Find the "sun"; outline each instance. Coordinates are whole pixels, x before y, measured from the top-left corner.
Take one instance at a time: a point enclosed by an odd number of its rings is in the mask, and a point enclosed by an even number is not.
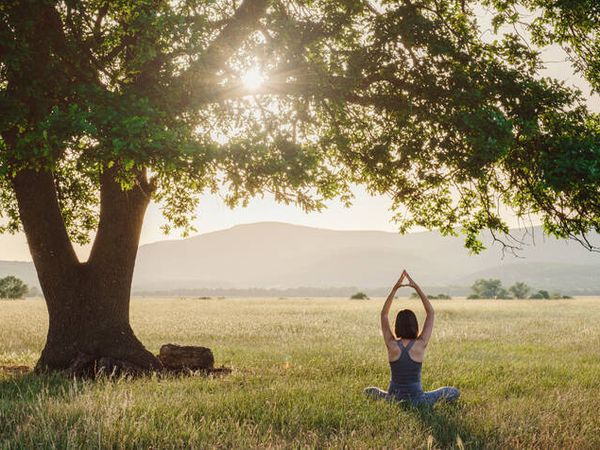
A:
[[[245,87],[250,90],[256,90],[261,87],[265,80],[265,76],[262,74],[258,68],[252,68],[245,73],[242,77],[242,81]]]

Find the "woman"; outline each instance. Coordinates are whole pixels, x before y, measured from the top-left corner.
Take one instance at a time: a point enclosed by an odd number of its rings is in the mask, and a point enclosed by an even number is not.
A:
[[[453,387],[444,387],[428,392],[423,392],[421,384],[421,370],[426,348],[432,333],[434,318],[434,310],[428,298],[404,269],[400,278],[391,291],[381,311],[381,326],[391,370],[391,381],[387,392],[375,387],[366,388],[364,392],[369,397],[379,399],[407,401],[412,404],[423,404],[432,405],[440,400],[452,401],[457,399],[460,394],[459,390]],[[414,288],[418,294],[426,311],[426,318],[422,331],[418,335],[418,324],[417,319],[413,311],[406,309],[400,311],[396,317],[395,328],[395,337],[391,330],[388,317],[392,302],[398,289],[403,286],[408,286]],[[408,284],[401,284],[405,278]]]

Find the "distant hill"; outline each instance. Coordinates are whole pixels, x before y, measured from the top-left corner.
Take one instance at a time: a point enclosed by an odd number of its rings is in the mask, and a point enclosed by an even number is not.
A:
[[[533,229],[533,237],[524,238],[530,245],[525,246],[517,257],[507,253],[503,259],[500,247],[496,244],[478,256],[468,255],[462,237],[443,237],[437,232],[425,232],[402,235],[395,233],[372,231],[335,231],[278,223],[267,222],[239,226],[182,240],[162,242],[141,246],[135,273],[134,289],[157,290],[205,288],[294,288],[304,286],[319,288],[351,286],[372,289],[388,286],[393,283],[403,267],[408,268],[423,285],[432,287],[467,287],[478,277],[497,277],[508,283],[524,281],[534,286],[574,293],[600,292],[600,254],[588,252],[576,242],[544,237],[540,229]],[[484,236],[484,242],[491,243],[491,238]],[[522,232],[517,230],[514,235],[519,237]]]
[[[508,253],[503,258],[499,245],[493,246],[478,256],[470,256],[461,237],[443,237],[437,232],[423,232],[404,235],[377,231],[334,231],[280,223],[266,222],[239,226],[186,239],[159,242],[140,246],[134,278],[134,292],[178,291],[193,292],[201,288],[226,289],[270,288],[279,292],[295,288],[310,287],[325,293],[329,288],[356,287],[379,293],[392,284],[405,266],[422,285],[439,292],[465,293],[476,278],[499,278],[506,284],[522,280],[535,287],[575,294],[600,294],[600,254],[588,252],[576,242],[544,237],[540,229],[533,229],[535,240],[525,238],[528,243],[516,258]],[[9,269],[19,269],[27,282],[35,274],[30,263],[0,263],[0,277]],[[491,243],[490,237],[483,236],[484,242]]]

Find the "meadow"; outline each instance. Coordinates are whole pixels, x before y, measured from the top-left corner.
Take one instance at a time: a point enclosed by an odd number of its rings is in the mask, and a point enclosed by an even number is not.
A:
[[[423,368],[424,389],[453,384],[463,392],[458,404],[419,408],[366,400],[361,391],[367,386],[387,387],[389,372],[378,323],[382,298],[365,301],[336,299],[157,299],[133,299],[131,317],[133,328],[149,349],[155,352],[166,342],[212,347],[217,364],[233,368],[230,375],[216,378],[203,376],[80,381],[53,375],[15,374],[0,370],[0,448],[310,448],[600,448],[600,299],[537,301],[435,300],[436,325]],[[34,365],[43,344],[47,322],[45,307],[41,300],[0,301],[0,365]],[[418,300],[398,299],[393,308],[412,307],[423,317]]]

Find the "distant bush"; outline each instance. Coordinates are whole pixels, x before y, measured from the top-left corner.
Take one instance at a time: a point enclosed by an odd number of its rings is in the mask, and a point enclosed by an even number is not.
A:
[[[447,294],[442,293],[437,295],[427,294],[425,295],[430,299],[449,299],[453,298],[451,296]],[[413,292],[410,296],[409,298],[412,299],[418,299],[419,297],[417,293]]]
[[[545,290],[537,290],[539,291],[533,294],[528,298],[532,299],[550,299],[550,294]]]
[[[550,299],[554,300],[563,299],[571,299],[574,297],[567,295],[563,295],[559,292],[554,292],[550,293],[546,290],[539,290],[533,294],[528,298],[533,299]]]
[[[531,289],[526,283],[522,282],[516,282],[515,284],[511,286],[508,290],[513,294],[514,298],[519,299],[526,299]]]
[[[501,280],[497,279],[479,279],[474,282],[471,288],[475,297],[468,296],[470,298],[493,299],[510,299],[511,297],[506,289],[502,285]]]
[[[23,281],[16,277],[12,276],[8,276],[0,279],[0,298],[14,299],[18,299],[23,298],[27,294],[29,290],[27,285]]]
[[[349,297],[352,299],[364,300],[368,300],[369,298],[367,294],[363,292],[358,292]]]
[[[480,299],[480,297],[476,294],[469,294],[471,295],[467,296],[467,299]]]

